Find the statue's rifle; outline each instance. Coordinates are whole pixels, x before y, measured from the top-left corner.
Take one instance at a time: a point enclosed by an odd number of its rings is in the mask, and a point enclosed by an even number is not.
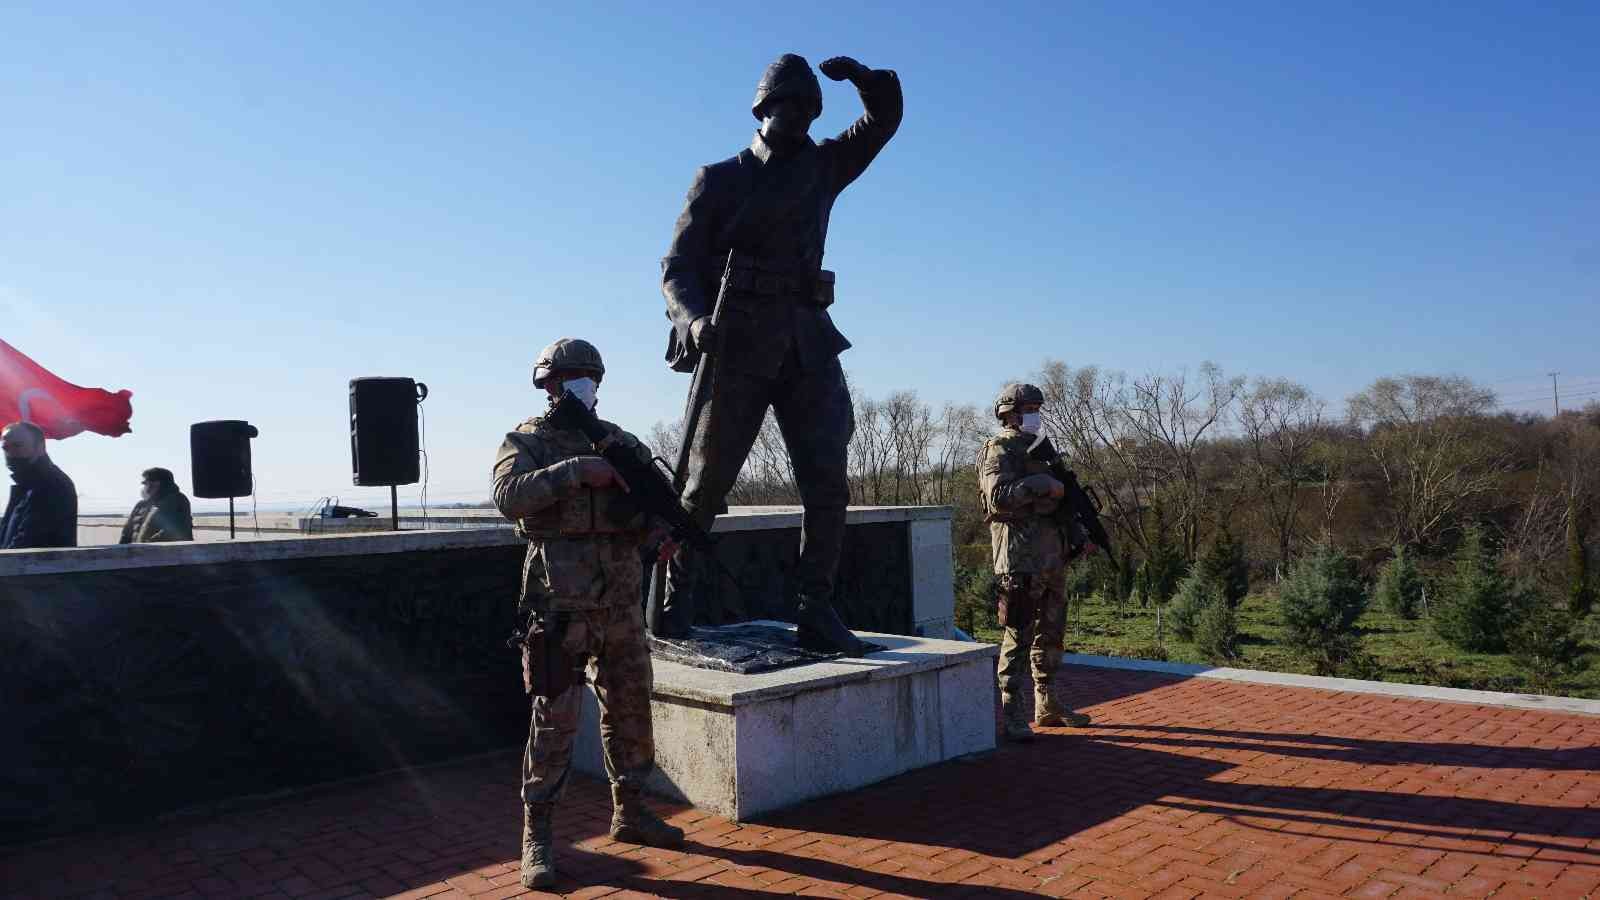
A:
[[[723,349],[726,340],[722,328],[724,311],[737,251],[730,250],[727,256],[717,295],[711,315],[712,347],[698,347],[700,354],[694,369],[685,410],[676,467],[672,471],[672,486],[676,494],[681,494],[684,487],[694,440],[702,417],[710,406],[723,370]],[[666,579],[665,562],[657,561],[651,582],[652,605],[657,608],[662,602]]]

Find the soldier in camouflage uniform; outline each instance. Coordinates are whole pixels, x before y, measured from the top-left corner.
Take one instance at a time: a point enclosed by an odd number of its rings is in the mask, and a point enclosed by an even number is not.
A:
[[[1088,725],[1088,716],[1064,709],[1052,691],[1053,677],[1062,657],[1065,622],[1064,584],[1066,540],[1053,516],[1064,494],[1064,485],[1048,473],[1046,465],[1028,457],[1027,452],[1037,437],[1043,393],[1031,384],[1009,384],[998,394],[993,411],[1004,427],[984,444],[978,456],[979,489],[986,522],[990,523],[994,571],[998,581],[998,618],[1004,630],[997,674],[1001,691],[1006,738],[1021,742],[1032,738],[1023,702],[1028,670],[1031,665],[1035,697],[1035,722],[1041,726]]]
[[[663,556],[675,550],[659,522],[649,521],[629,500],[624,480],[579,431],[556,429],[536,417],[521,424],[501,444],[493,470],[493,495],[497,506],[528,542],[519,612],[524,684],[532,699],[532,715],[521,780],[525,812],[521,882],[526,887],[546,887],[556,880],[550,823],[553,808],[567,779],[586,671],[599,701],[601,738],[615,806],[610,833],[618,841],[661,847],[680,846],[683,832],[662,822],[641,804],[640,790],[654,763],[650,697],[653,676],[641,605],[641,546],[658,542]],[[535,367],[533,382],[555,401],[568,389],[592,406],[605,369],[597,349],[584,340],[562,339],[543,350]],[[647,462],[653,455],[636,437],[606,422],[618,439],[634,446]]]

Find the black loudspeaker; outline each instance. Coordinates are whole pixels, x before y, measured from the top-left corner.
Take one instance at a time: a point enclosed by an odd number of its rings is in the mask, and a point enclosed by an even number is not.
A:
[[[193,495],[200,498],[230,498],[251,495],[253,490],[250,440],[258,435],[257,428],[242,420],[220,420],[192,424],[190,439]]]
[[[410,378],[366,377],[349,381],[349,406],[353,483],[360,486],[388,486],[416,483],[420,478],[418,420],[418,405],[427,395],[427,386]]]

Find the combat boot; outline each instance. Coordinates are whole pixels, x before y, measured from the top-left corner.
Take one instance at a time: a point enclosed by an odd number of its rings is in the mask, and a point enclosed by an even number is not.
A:
[[[798,643],[804,648],[816,650],[838,650],[848,657],[861,657],[867,653],[866,645],[854,636],[838,617],[837,613],[827,599],[800,594],[795,615],[798,628]]]
[[[557,878],[554,857],[551,820],[553,811],[553,803],[525,804],[520,881],[523,887],[532,889],[552,886]]]
[[[638,787],[613,784],[612,789],[614,811],[610,829],[610,836],[619,842],[661,848],[676,848],[682,846],[684,834],[682,830],[666,823],[652,813],[644,804]]]
[[[1058,703],[1048,686],[1035,686],[1035,724],[1044,727],[1083,727],[1090,724],[1090,717],[1085,714],[1067,710]]]
[[[1017,743],[1025,743],[1033,740],[1034,734],[1029,726],[1026,712],[1022,707],[1021,698],[1017,696],[1005,696],[1003,700],[1003,733],[1006,740]]]

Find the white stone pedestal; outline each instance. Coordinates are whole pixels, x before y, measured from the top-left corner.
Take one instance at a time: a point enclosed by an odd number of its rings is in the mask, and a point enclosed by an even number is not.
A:
[[[921,767],[995,747],[994,693],[997,646],[858,631],[858,635],[887,649],[861,657],[750,675],[724,673],[655,660],[652,706],[657,769],[648,786],[651,791],[739,821],[807,800],[851,790]],[[573,762],[579,770],[604,778],[594,695],[588,690]]]

